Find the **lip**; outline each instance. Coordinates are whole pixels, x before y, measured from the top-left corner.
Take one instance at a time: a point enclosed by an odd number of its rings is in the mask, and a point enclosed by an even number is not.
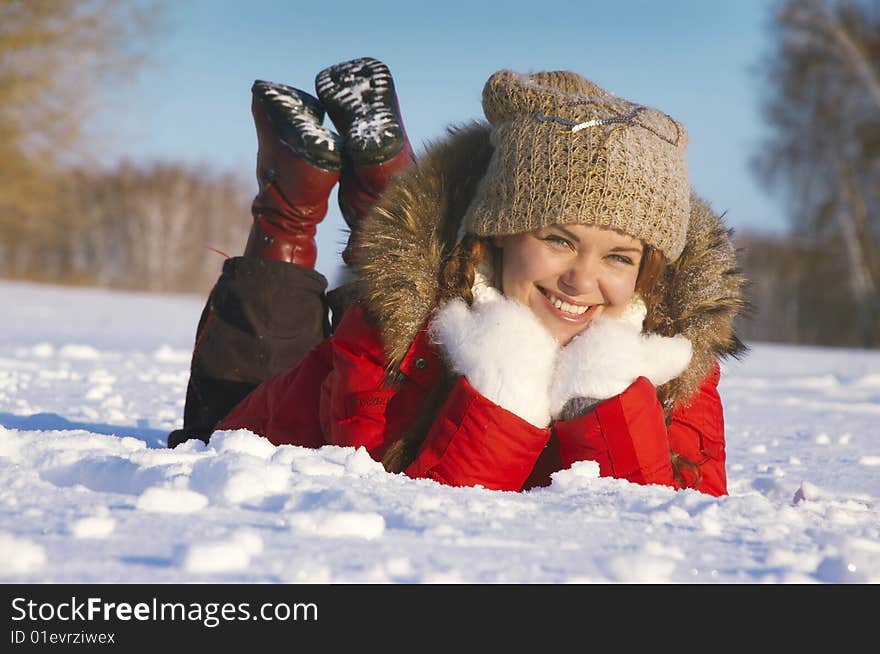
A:
[[[593,318],[601,305],[595,304],[582,314],[576,316],[562,311],[552,303],[547,295],[547,291],[541,287],[537,287],[539,290],[539,294],[545,305],[558,319],[571,324],[586,324]],[[553,295],[564,301],[575,305],[584,306],[582,303],[574,302],[565,295],[554,292]]]

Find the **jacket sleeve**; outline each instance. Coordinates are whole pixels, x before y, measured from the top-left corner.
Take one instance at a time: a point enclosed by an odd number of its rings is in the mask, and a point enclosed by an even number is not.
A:
[[[460,376],[443,406],[436,416],[415,460],[406,468],[406,474],[411,477],[432,479],[441,483],[456,486],[479,486],[496,490],[519,491],[532,470],[536,461],[550,438],[550,430],[538,428],[489,400],[474,389],[464,376]]]
[[[559,442],[559,458],[562,468],[568,468],[576,461],[589,460],[598,461],[601,475],[625,479],[640,484],[663,484],[676,488],[689,487],[715,496],[726,494],[723,411],[717,389],[719,369],[717,364],[688,406],[674,411],[668,427],[654,387],[647,378],[640,377],[622,393],[597,405],[594,410],[573,420],[555,422],[553,428]],[[674,477],[670,449],[688,459],[694,465],[681,464],[679,468],[683,484]]]
[[[727,495],[725,437],[723,409],[717,387],[720,379],[720,368],[717,362],[714,368],[688,406],[673,412],[668,430],[671,449],[696,464],[696,471],[683,466],[682,470],[687,486],[715,496]]]
[[[386,360],[380,332],[371,324],[362,306],[358,305],[347,311],[332,338],[330,371],[320,385],[319,416],[327,444],[348,447],[364,447],[374,460],[381,460],[388,445],[387,417],[390,404],[397,399],[398,390],[386,383]]]
[[[312,350],[298,363],[265,380],[246,396],[217,426],[216,430],[247,429],[266,438],[276,445],[290,444],[308,447],[320,447],[324,441],[315,407],[318,403],[320,386],[313,381],[326,375],[330,359],[330,339],[325,339]]]

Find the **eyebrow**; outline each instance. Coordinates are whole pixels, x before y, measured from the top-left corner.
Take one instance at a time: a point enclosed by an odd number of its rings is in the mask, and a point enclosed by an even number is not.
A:
[[[629,246],[615,246],[609,251],[616,252],[632,252],[642,254],[644,250],[643,247]],[[577,243],[581,243],[577,235],[565,227],[560,225],[556,225],[555,228],[562,232],[571,239]]]
[[[568,237],[574,241],[580,244],[580,239],[572,232],[563,226],[559,225],[553,226],[563,233]]]
[[[627,246],[618,246],[611,248],[611,252],[629,252],[642,253],[644,248],[639,247]]]

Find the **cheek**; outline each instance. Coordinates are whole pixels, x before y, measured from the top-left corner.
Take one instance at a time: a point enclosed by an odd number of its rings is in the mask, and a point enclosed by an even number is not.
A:
[[[545,257],[538,251],[527,244],[518,244],[518,246],[505,248],[502,261],[502,278],[503,290],[505,294],[524,299],[522,296],[528,292],[535,282],[545,278],[552,272]]]
[[[612,276],[606,280],[605,291],[606,299],[610,305],[605,312],[615,316],[624,310],[635,293],[635,289],[638,275],[636,270],[631,274],[626,274],[618,276]]]
[[[638,278],[638,271],[634,268],[633,272],[621,280],[620,290],[627,302],[634,295]]]

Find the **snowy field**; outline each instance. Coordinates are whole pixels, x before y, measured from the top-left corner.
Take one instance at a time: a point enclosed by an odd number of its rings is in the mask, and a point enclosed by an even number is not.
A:
[[[551,487],[520,494],[450,487],[388,474],[362,450],[330,447],[319,450],[275,446],[245,431],[217,433],[208,447],[190,442],[172,451],[164,448],[165,435],[181,423],[190,352],[202,299],[190,296],[161,296],[0,282],[4,319],[0,327],[0,580],[15,583],[194,582],[345,583],[532,582],[771,583],[880,583],[880,352],[755,344],[745,361],[724,363],[721,387],[727,422],[729,496],[721,498],[600,478],[591,462],[557,474]]]

